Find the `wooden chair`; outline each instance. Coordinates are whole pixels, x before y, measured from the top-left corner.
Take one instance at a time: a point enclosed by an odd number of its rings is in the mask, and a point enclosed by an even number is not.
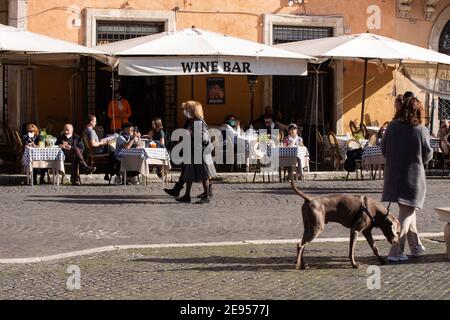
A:
[[[324,145],[324,141],[322,136],[320,132],[316,129],[317,148],[317,155],[318,159],[315,160],[320,164],[323,163],[325,158]]]
[[[364,124],[361,124],[360,129],[360,130],[362,133],[364,137],[364,139],[369,139],[369,132],[367,128]]]
[[[448,163],[450,163],[450,144],[444,139],[440,139],[439,143],[441,151],[442,151],[442,178],[444,177],[444,173]]]
[[[86,158],[85,160],[90,167],[98,166],[103,164],[104,165],[109,163],[109,154],[94,154],[93,150],[94,150],[92,144],[89,140],[85,134],[83,137],[83,142],[85,146],[85,150],[84,150]]]
[[[271,166],[267,166],[265,165],[261,162],[266,156],[266,154],[260,150],[259,146],[260,146],[261,142],[257,142],[259,143],[252,144],[252,149],[251,153],[254,157],[255,160],[256,158],[256,165],[254,169],[253,183],[255,183],[256,177],[257,172],[258,174],[258,170],[263,176],[263,182],[265,182],[265,176],[267,173],[268,177],[268,181],[270,184],[270,180],[271,174],[272,176],[274,172],[271,170]]]
[[[340,150],[338,141],[335,134],[331,131],[328,134],[328,138],[330,145],[331,159],[333,166],[336,171],[339,171],[342,167],[342,161],[343,159]]]
[[[22,140],[18,131],[14,130],[13,134],[12,132],[13,137],[13,141],[15,157],[16,164],[16,168],[20,173],[22,170],[22,158],[24,150],[24,148]]]
[[[359,132],[359,128],[356,126],[355,122],[351,121],[350,120],[350,124],[349,124],[352,135],[353,136],[357,133]]]
[[[354,139],[351,139],[346,142],[346,150],[351,150],[362,149],[362,145],[361,144],[358,140]],[[362,159],[360,160],[356,160],[356,169],[355,171],[356,175],[356,179],[358,179],[358,170],[360,170],[361,178],[362,180],[363,178],[363,172],[362,163]],[[348,180],[350,172],[348,172],[347,175],[346,179]]]

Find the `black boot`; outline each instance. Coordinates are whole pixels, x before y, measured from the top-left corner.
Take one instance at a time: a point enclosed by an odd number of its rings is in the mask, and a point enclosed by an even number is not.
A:
[[[182,196],[184,197],[178,197],[177,196],[176,201],[181,202],[190,203],[191,201],[191,197],[186,195]]]
[[[86,174],[90,174],[96,171],[96,167],[91,167],[89,166],[85,163],[82,164],[82,169]]]
[[[212,198],[213,197],[212,186],[210,183],[208,191],[209,195],[209,198]],[[206,197],[206,195],[204,191],[203,193],[197,196],[197,198],[201,199],[205,199]]]
[[[164,191],[168,194],[174,197],[179,197],[180,193],[183,188],[183,186],[180,187],[178,184],[175,184],[174,188],[170,189],[166,188],[164,188]]]

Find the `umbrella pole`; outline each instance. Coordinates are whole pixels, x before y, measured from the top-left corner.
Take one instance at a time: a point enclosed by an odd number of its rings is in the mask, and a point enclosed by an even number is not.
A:
[[[365,58],[364,61],[364,73],[362,99],[362,100],[361,119],[360,124],[361,129],[364,121],[365,104],[366,96],[366,84],[367,80],[368,62],[368,58]]]
[[[115,91],[115,82],[114,71],[115,70],[111,69],[111,73],[112,77],[111,76],[112,82],[112,97],[111,101],[112,105],[112,117],[113,129],[114,133],[116,132],[115,121],[115,103],[114,99]]]
[[[194,100],[194,75],[191,75],[191,100]]]
[[[435,108],[436,107],[435,102],[435,94],[437,81],[439,68],[439,62],[436,67],[436,71],[434,83],[432,97],[432,107],[430,123],[430,133],[433,133],[434,122],[434,118]]]

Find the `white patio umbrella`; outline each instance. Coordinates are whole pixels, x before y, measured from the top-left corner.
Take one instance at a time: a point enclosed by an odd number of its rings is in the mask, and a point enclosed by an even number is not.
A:
[[[33,53],[34,54],[41,54],[34,57],[42,57],[45,55],[47,60],[51,60],[50,55],[54,55],[55,59],[60,59],[65,55],[88,55],[105,61],[108,54],[99,50],[72,43],[70,42],[53,38],[47,36],[0,24],[0,54],[3,59],[9,58],[18,62],[20,58],[26,60],[25,56],[33,57]]]
[[[119,58],[119,74],[130,76],[156,76],[179,75],[219,74],[256,75],[307,75],[307,61],[315,58],[280,49],[259,43],[199,29],[193,27],[182,31],[172,32],[165,32],[153,35],[113,43],[97,47],[100,50],[110,53]]]
[[[168,76],[191,75],[191,93],[193,97],[193,76],[210,74],[247,75],[307,75],[307,61],[315,58],[295,53],[259,43],[191,27],[191,28],[174,32],[165,32],[148,36],[126,40],[96,47],[100,50],[107,52],[118,58],[119,75],[132,76]],[[253,117],[253,102],[252,104],[252,119]]]
[[[108,59],[109,54],[101,51],[76,44],[42,35],[13,27],[0,24],[0,63],[3,65],[25,65],[29,67],[34,66],[38,66],[75,67],[79,64],[74,64],[73,61],[78,62],[79,55],[91,56],[100,61],[107,64],[111,63]],[[37,112],[37,107],[34,111]]]
[[[309,55],[319,58],[330,59],[361,59],[365,62],[362,100],[361,121],[363,125],[366,90],[367,72],[368,62],[371,60],[378,60],[387,63],[399,63],[404,64],[422,62],[428,63],[430,68],[435,69],[437,64],[443,64],[450,65],[450,56],[407,43],[398,41],[393,39],[369,33],[361,33],[363,34],[344,35],[342,36],[295,42],[277,45],[276,47],[288,50],[294,52]]]

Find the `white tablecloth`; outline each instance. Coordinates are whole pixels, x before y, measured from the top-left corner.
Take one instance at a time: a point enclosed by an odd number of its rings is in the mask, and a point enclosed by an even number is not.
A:
[[[268,148],[268,155],[272,160],[274,157],[278,157],[279,165],[281,167],[288,167],[297,164],[299,165],[301,170],[305,168],[309,171],[309,152],[307,148],[303,146],[298,147],[274,147]]]
[[[338,143],[340,152],[342,159],[346,160],[346,154],[348,150],[346,145],[349,140],[353,139],[352,137],[344,136],[336,136]],[[328,135],[323,137],[324,142],[324,146],[325,150],[329,151],[330,149],[330,144],[328,139]],[[360,141],[362,148],[364,148],[368,146],[369,140],[364,139]]]
[[[119,158],[121,162],[121,172],[137,171],[138,172],[146,177],[150,177],[150,171],[149,166],[160,166],[164,168],[164,170],[170,170],[171,167],[170,162],[170,156],[166,148],[134,148],[130,149],[122,149],[119,155]]]
[[[439,141],[441,140],[438,138],[430,138],[430,145],[434,152],[441,153],[443,152],[441,151]]]
[[[385,159],[383,155],[382,154],[381,147],[379,146],[369,146],[364,149],[364,151],[362,157],[362,162],[363,166],[372,165],[384,165],[385,163]]]
[[[64,164],[65,157],[63,152],[61,148],[57,147],[41,148],[34,148],[26,147],[22,159],[22,163],[25,169],[25,172],[28,178],[28,182],[32,184],[32,177],[33,169],[37,168],[48,169],[52,169],[53,173],[57,175],[58,178],[53,180],[59,185],[59,173],[65,173]]]

